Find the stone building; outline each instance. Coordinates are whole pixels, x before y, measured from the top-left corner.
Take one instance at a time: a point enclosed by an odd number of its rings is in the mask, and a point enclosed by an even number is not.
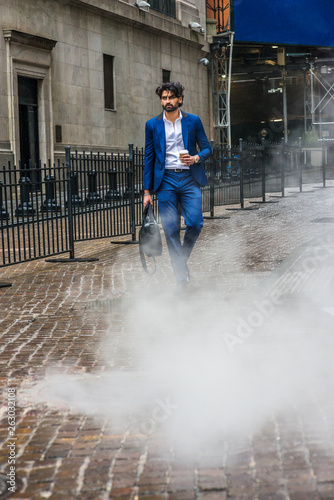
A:
[[[0,0],[1,25],[0,48],[0,114],[1,118],[0,141],[0,157],[2,165],[10,159],[15,165],[19,162],[53,159],[63,157],[65,144],[81,151],[125,151],[129,142],[143,147],[145,121],[161,111],[160,104],[154,90],[162,80],[180,80],[186,88],[184,109],[200,115],[210,138],[210,89],[208,68],[197,61],[207,56],[210,48],[200,27],[190,28],[189,23],[195,22],[206,28],[205,2],[201,0],[151,0],[148,12],[145,2],[139,6],[132,0]]]

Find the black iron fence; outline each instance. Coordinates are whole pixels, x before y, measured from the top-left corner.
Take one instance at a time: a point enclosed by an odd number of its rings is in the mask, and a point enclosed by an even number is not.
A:
[[[129,152],[122,154],[85,154],[71,153],[70,148],[66,148],[66,163],[39,165],[17,168],[9,164],[0,170],[0,267],[68,252],[73,260],[75,242],[97,239],[131,236],[129,241],[136,242],[136,233],[142,218],[142,190],[144,151],[129,144]],[[326,187],[326,180],[334,178],[333,169],[326,165],[326,145],[322,142],[322,148],[317,149],[318,159],[311,158],[312,150],[307,151],[299,145],[271,144],[251,145],[240,142],[238,146],[228,149],[214,146],[212,155],[206,165],[210,183],[203,189],[203,211],[214,217],[214,207],[221,205],[239,205],[242,210],[247,199],[266,201],[267,193],[279,193],[284,197],[286,188],[296,187],[302,192],[303,184],[313,182]],[[158,215],[158,206],[155,210]]]
[[[203,205],[203,211],[210,211],[213,216],[214,206],[239,204],[242,209],[245,205],[245,200],[259,199],[260,202],[265,202],[267,193],[279,193],[283,198],[287,188],[298,188],[301,193],[304,184],[314,183],[326,188],[326,181],[334,178],[334,167],[327,165],[326,157],[326,142],[320,141],[320,147],[304,148],[300,145],[291,145],[283,143],[277,144],[262,142],[262,144],[248,144],[240,140],[237,147],[229,148],[215,147],[206,167],[209,175],[209,186],[204,188]]]

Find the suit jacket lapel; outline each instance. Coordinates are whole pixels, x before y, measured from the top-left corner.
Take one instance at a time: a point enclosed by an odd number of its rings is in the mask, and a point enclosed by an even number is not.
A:
[[[161,148],[163,154],[163,158],[165,158],[166,149],[166,145],[165,130],[163,118],[163,113],[161,113],[157,118],[157,134],[160,142]]]
[[[181,122],[182,128],[183,141],[185,149],[188,149],[188,125],[189,119],[187,114],[186,113],[182,113],[182,118]]]

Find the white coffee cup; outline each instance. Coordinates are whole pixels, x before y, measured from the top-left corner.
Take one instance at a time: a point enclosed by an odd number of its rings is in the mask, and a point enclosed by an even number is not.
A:
[[[189,151],[187,150],[180,150],[179,152],[179,156],[181,160],[183,156],[184,155],[188,155],[189,153]]]

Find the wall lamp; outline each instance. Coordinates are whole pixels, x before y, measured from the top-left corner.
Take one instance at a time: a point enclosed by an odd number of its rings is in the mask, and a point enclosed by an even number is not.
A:
[[[195,22],[190,22],[188,25],[188,26],[190,29],[194,29],[199,28],[200,33],[204,33],[205,31],[199,23]]]
[[[198,64],[204,63],[203,64],[205,67],[209,66],[210,62],[207,58],[203,58],[198,60]]]
[[[145,12],[149,12],[150,8],[150,4],[144,0],[140,0],[135,3],[135,4],[139,9]]]

